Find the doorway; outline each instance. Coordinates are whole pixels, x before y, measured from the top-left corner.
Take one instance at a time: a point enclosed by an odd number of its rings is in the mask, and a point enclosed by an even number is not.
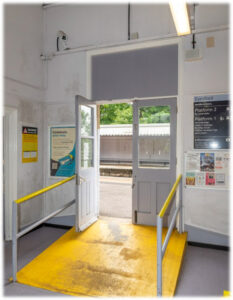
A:
[[[99,131],[99,142],[100,146],[99,165],[100,176],[99,185],[99,213],[101,217],[106,217],[121,218],[128,219],[131,223],[132,211],[132,157],[133,115],[133,102],[123,103],[105,104],[99,105],[100,126]]]
[[[110,152],[109,157],[103,150],[104,148],[102,144],[102,154],[99,155],[100,141],[97,134],[97,130],[96,113],[96,104],[100,105],[100,102],[96,102],[77,96],[76,103],[76,109],[78,118],[76,119],[77,133],[76,157],[77,161],[76,165],[78,178],[77,183],[77,220],[82,227],[77,226],[78,230],[83,230],[98,219],[98,216],[102,214],[115,217],[125,217],[122,212],[125,208],[125,203],[119,201],[120,197],[127,195],[119,184],[128,184],[128,192],[132,187],[132,200],[127,199],[132,202],[131,211],[131,219],[133,223],[147,225],[156,225],[156,216],[165,201],[176,178],[176,123],[177,113],[176,104],[177,100],[176,97],[136,100],[131,100],[131,118],[133,125],[133,130],[131,126],[131,144],[132,182],[119,182],[120,179],[112,178],[118,176],[109,176],[101,182],[99,180],[100,161],[102,167],[105,162],[105,173],[107,158],[113,171],[113,163],[118,167],[126,162],[127,157],[126,153],[121,154],[120,149],[115,140],[114,148],[109,141],[106,146]],[[100,191],[101,183],[104,188],[109,188],[109,193],[105,198],[109,200],[108,208],[104,210],[99,206],[105,205],[107,200],[99,199],[99,195],[103,196],[104,190]],[[169,208],[164,219],[165,226],[168,221],[169,213],[173,207]],[[82,111],[89,111],[88,118],[82,114]],[[113,136],[112,132],[117,129],[110,127],[111,136]],[[90,129],[88,133],[84,130],[85,126]],[[85,157],[90,163],[84,164]],[[104,110],[100,118],[104,119]],[[77,151],[79,145],[81,145],[81,151]],[[113,104],[108,103],[108,107]]]

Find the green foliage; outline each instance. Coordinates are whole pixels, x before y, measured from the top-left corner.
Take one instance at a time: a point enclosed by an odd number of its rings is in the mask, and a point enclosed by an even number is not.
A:
[[[139,111],[139,123],[143,124],[160,123],[169,123],[170,121],[170,107],[168,106],[153,106],[149,107],[141,107]]]
[[[132,105],[127,103],[122,103],[120,104],[105,104],[100,106],[100,125],[123,124],[133,124],[133,114]],[[152,106],[150,107],[141,107],[139,111],[139,121],[141,124],[160,123],[170,123],[170,106]]]
[[[101,125],[120,124],[132,124],[132,116],[133,118],[132,109],[132,104],[123,103],[121,104],[105,104],[100,106],[100,123]]]

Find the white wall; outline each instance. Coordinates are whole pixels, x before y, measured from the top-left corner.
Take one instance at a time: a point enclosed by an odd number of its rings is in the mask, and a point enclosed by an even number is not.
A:
[[[21,197],[42,188],[44,184],[44,174],[43,165],[44,155],[43,151],[44,147],[43,142],[43,108],[42,101],[44,101],[44,89],[43,85],[44,75],[44,66],[40,58],[43,46],[43,13],[41,5],[15,5],[8,4],[4,6],[4,60],[5,64],[4,69],[4,105],[10,107],[15,107],[18,112],[18,132],[17,136],[18,158],[17,174],[18,178],[17,189],[17,197]],[[22,163],[22,126],[32,126],[38,128],[38,162],[34,163]],[[21,205],[20,212],[20,226],[22,227],[31,223],[43,215],[43,195],[31,201]]]
[[[94,45],[102,43],[108,43],[114,41],[119,42],[127,39],[127,5],[125,4],[120,5],[102,4],[78,4],[80,5],[71,4],[69,5],[61,5],[50,7],[45,10],[45,50],[49,52],[52,51],[56,51],[56,40],[57,32],[60,30],[64,31],[68,36],[68,45],[70,48]]]
[[[12,80],[16,80],[18,84],[24,84],[29,87],[41,90],[43,87],[43,65],[40,58],[43,48],[43,13],[41,5],[19,4],[20,5],[12,4],[8,4],[4,6],[4,61],[5,65],[4,72],[4,76]]]
[[[56,51],[56,38],[58,30],[63,30],[68,36],[68,40],[67,44],[69,48],[73,48],[85,46],[96,46],[105,44],[123,42],[128,40],[128,4],[63,4],[58,4],[44,9],[44,16],[45,46],[44,50],[47,52],[52,52]],[[130,29],[131,33],[138,32],[140,38],[152,38],[176,33],[169,6],[168,4],[134,4],[131,4],[131,12]],[[196,29],[202,29],[225,25],[229,23],[228,5],[207,5],[201,4],[196,7]]]
[[[220,32],[202,34],[197,36],[197,45],[201,50],[203,54],[203,59],[199,61],[184,63],[183,78],[183,110],[184,114],[183,118],[184,138],[184,151],[193,150],[193,97],[200,94],[229,93],[229,42],[228,31],[222,31]],[[183,193],[184,197],[185,215],[185,224],[224,234],[228,234],[229,228],[229,191],[227,190],[202,189],[198,190],[190,188],[186,188]],[[215,48],[206,48],[206,38],[211,36],[215,37]],[[189,49],[190,45],[191,37],[187,37],[183,39],[184,41],[184,49]]]
[[[87,84],[87,69],[86,50],[74,53],[68,52],[62,55],[58,53],[52,60],[43,63],[40,58],[42,51],[46,54],[56,51],[56,35],[59,29],[65,31],[68,35],[68,46],[72,48],[92,45],[97,47],[102,45],[123,42],[127,42],[127,4],[112,5],[108,4],[78,5],[57,5],[44,9],[39,5],[26,4],[18,5],[5,5],[4,14],[4,49],[5,105],[18,108],[18,198],[55,181],[48,176],[48,126],[53,125],[73,124],[75,119],[74,104],[74,97],[77,93],[86,96]],[[202,93],[228,92],[228,31],[221,31],[208,34],[197,35],[197,41],[203,55],[203,59],[195,62],[184,62],[183,69],[183,112],[184,142],[183,147],[184,151],[193,150],[193,127],[192,114],[193,96]],[[228,233],[228,191],[194,190],[184,190],[185,223],[194,226],[226,234]],[[140,38],[162,37],[168,34],[174,34],[175,30],[168,5],[144,5],[132,4],[131,9],[131,33],[138,32]],[[196,7],[196,28],[200,29],[218,26],[227,25],[229,20],[227,5],[202,5]],[[21,164],[21,129],[21,125],[32,125],[39,128],[39,159],[37,163]],[[69,183],[60,194],[56,192],[46,195],[46,200],[45,213],[50,211],[62,201],[73,199],[73,183]],[[35,199],[34,204],[26,204],[27,208],[22,213],[21,226],[25,225],[37,218],[43,213],[43,201]],[[215,47],[206,49],[206,42],[207,36],[213,36],[215,40]],[[184,37],[182,41],[184,50],[190,48],[191,37]],[[206,209],[206,214],[199,214],[200,205]]]
[[[68,35],[68,47],[77,47],[94,45],[99,46],[103,44],[123,42],[127,40],[127,4],[119,5],[61,5],[47,8],[44,12],[45,18],[45,51],[56,51],[56,34],[58,30],[64,30]],[[183,150],[187,151],[193,149],[193,122],[192,118],[193,96],[200,93],[228,92],[228,66],[229,62],[228,53],[228,31],[223,31],[196,35],[197,43],[203,53],[203,59],[195,62],[183,62],[183,87],[182,108],[183,114],[182,119],[184,130],[184,139]],[[53,123],[64,124],[74,122],[74,94],[86,95],[87,76],[86,78],[86,53],[84,49],[82,52],[72,53],[57,56],[48,63],[48,82],[47,101],[54,104],[47,106],[46,126]],[[184,189],[185,223],[190,225],[225,234],[228,234],[228,201],[229,195],[228,191],[198,190]],[[139,38],[150,38],[175,33],[175,30],[168,5],[144,5],[132,4],[131,9],[131,32],[139,32]],[[202,5],[196,6],[196,28],[201,29],[214,27],[228,24],[228,5]],[[209,35],[215,38],[215,48],[206,48],[206,39]],[[183,50],[191,49],[191,36],[182,39],[183,45]],[[54,103],[68,103],[56,107]],[[206,211],[199,214],[200,207]]]
[[[79,94],[86,95],[86,52],[79,52],[71,55],[63,55],[55,56],[52,60],[48,62],[48,88],[46,94],[47,103],[68,103],[74,105],[74,99],[75,95]],[[62,114],[59,116],[63,117]]]

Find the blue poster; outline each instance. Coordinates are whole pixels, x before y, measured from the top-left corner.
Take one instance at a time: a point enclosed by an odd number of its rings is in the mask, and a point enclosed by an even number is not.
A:
[[[51,127],[50,130],[50,176],[69,177],[75,175],[75,127],[68,126],[66,127]]]

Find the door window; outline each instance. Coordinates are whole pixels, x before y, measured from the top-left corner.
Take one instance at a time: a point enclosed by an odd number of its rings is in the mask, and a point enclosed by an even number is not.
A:
[[[139,118],[139,136],[138,134],[139,142],[138,156],[139,160],[138,163],[140,168],[161,168],[170,169],[170,106],[146,106],[144,107],[140,107],[138,112]]]
[[[81,105],[81,168],[89,168],[94,166],[93,159],[93,149],[94,145],[93,143],[94,139],[93,132],[93,123],[92,119],[93,113],[93,108],[83,105]]]

